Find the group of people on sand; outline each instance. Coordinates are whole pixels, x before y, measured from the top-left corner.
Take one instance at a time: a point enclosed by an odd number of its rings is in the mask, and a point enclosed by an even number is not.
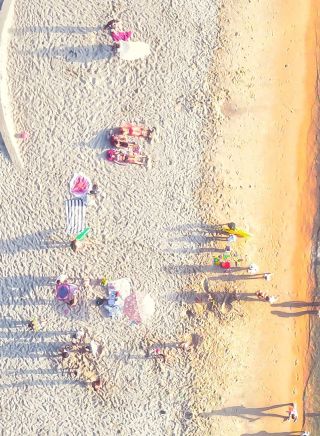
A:
[[[97,361],[103,351],[101,346],[84,331],[77,331],[73,336],[72,341],[59,349],[57,356],[60,360],[60,363],[63,369],[67,370],[70,376],[78,378],[85,381],[90,384],[94,391],[99,391],[104,384],[97,368]]]
[[[113,148],[106,150],[106,159],[120,165],[131,164],[144,165],[147,163],[148,157],[142,151],[141,145],[131,138],[143,139],[150,141],[155,128],[151,129],[141,125],[126,124],[111,133],[110,139],[110,143]]]
[[[237,258],[237,254],[233,252],[232,248],[232,244],[236,242],[237,238],[236,234],[229,234],[229,231],[236,233],[236,227],[235,223],[229,223],[226,225],[221,225],[220,229],[226,233],[228,245],[225,248],[223,255],[214,258],[214,264],[219,266],[229,272],[232,268],[231,264],[232,254]],[[269,282],[272,278],[272,274],[269,272],[259,274],[259,268],[257,264],[251,263],[246,269],[248,275],[252,276],[256,278],[262,278]],[[267,302],[272,305],[278,301],[278,296],[270,295],[267,293],[260,290],[255,293],[258,300],[262,301]],[[288,415],[285,419],[285,421],[290,421],[297,422],[298,418],[298,414],[297,407],[296,403],[291,403],[288,411]],[[300,433],[303,436],[310,436],[310,432],[305,431]],[[239,260],[235,260],[235,265],[237,268]],[[251,278],[246,276],[245,276],[245,278]],[[320,310],[318,313],[320,317]]]

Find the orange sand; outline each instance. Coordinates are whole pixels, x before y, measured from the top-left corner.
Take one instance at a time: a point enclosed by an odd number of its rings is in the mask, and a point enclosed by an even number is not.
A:
[[[244,252],[250,262],[258,263],[261,272],[271,271],[274,275],[272,282],[252,280],[241,284],[243,292],[254,292],[259,289],[280,297],[278,302],[308,301],[314,284],[311,266],[312,243],[317,203],[316,196],[317,181],[314,164],[316,151],[314,122],[316,113],[317,79],[315,20],[317,16],[318,6],[316,1],[296,0],[289,2],[274,0],[263,2],[241,0],[235,3],[226,2],[221,10],[222,20],[221,48],[217,50],[216,58],[218,79],[212,88],[218,128],[218,145],[222,147],[205,169],[209,172],[212,161],[226,176],[223,195],[225,203],[220,211],[213,204],[210,214],[225,222],[231,220],[248,227],[255,237],[245,245]],[[246,421],[242,428],[249,434],[259,431],[277,432],[301,429],[303,417],[303,394],[306,375],[309,315],[292,316],[292,311],[300,312],[309,308],[292,309],[244,302],[247,306],[245,325],[236,326],[239,342],[232,350],[244,363],[237,381],[230,380],[231,392],[223,407],[240,406],[258,408],[297,401],[300,418],[297,424],[282,423],[278,417],[263,417],[255,421]],[[270,412],[284,415],[289,408],[285,405]],[[203,218],[208,219],[209,214],[207,209]]]

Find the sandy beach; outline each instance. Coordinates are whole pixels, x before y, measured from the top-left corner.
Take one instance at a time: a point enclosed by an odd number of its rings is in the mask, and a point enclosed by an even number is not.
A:
[[[317,111],[315,21],[317,10],[312,1],[295,0],[290,7],[275,0],[262,4],[258,1],[225,2],[168,0],[163,2],[140,1],[105,1],[17,0],[7,53],[8,88],[15,134],[26,131],[31,135],[26,141],[19,140],[23,170],[15,169],[2,144],[0,151],[1,224],[0,255],[0,300],[2,315],[0,327],[1,427],[3,435],[229,435],[287,434],[304,428],[304,390],[309,368],[308,353],[309,313],[308,306],[314,286],[312,260],[315,248],[317,200],[315,123]],[[103,317],[94,300],[105,292],[99,284],[104,275],[109,280],[130,276],[135,290],[152,295],[156,304],[155,316],[147,324],[133,325],[126,319],[114,320]],[[87,212],[93,243],[86,251],[74,254],[66,244],[64,202],[69,196],[68,183],[75,172],[81,171],[99,185],[100,194],[90,198]],[[105,384],[98,396],[90,386],[90,381],[68,375],[55,355],[79,329],[86,329],[105,349],[96,367]],[[112,165],[103,158],[110,130],[124,122],[134,122],[157,128],[154,139],[144,147],[150,161],[146,167]],[[253,262],[258,264],[261,272],[272,272],[272,281],[244,279],[242,270],[226,273],[213,265],[213,258],[223,252],[226,243],[213,230],[215,225],[232,221],[253,233],[255,237],[235,243],[243,269]],[[133,30],[133,39],[150,43],[151,55],[145,59],[127,63],[111,53],[112,38],[102,31],[103,25],[112,18],[120,19],[122,30]],[[68,315],[52,293],[57,275],[64,273],[81,287],[81,301]],[[168,360],[162,365],[146,359],[144,350],[151,344],[164,348]],[[300,417],[297,424],[282,422],[290,402],[297,402]],[[280,296],[278,306],[256,301],[254,293],[259,290]],[[26,322],[37,317],[41,331],[34,333],[26,330]],[[178,350],[177,343],[192,337],[192,351]]]

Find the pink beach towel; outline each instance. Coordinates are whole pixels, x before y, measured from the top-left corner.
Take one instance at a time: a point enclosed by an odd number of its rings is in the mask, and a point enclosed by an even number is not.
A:
[[[131,37],[133,33],[132,31],[120,32],[116,32],[112,31],[111,34],[113,41],[117,42],[121,40],[126,41],[128,41]]]

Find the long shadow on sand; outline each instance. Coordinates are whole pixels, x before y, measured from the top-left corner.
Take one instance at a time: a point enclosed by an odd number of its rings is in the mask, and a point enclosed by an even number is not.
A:
[[[272,432],[272,433],[264,431],[261,431],[257,433],[244,433],[240,436],[301,436],[303,432],[303,430],[299,431],[295,431],[283,432],[284,431],[278,432]]]
[[[29,26],[25,27],[19,28],[14,28],[10,31],[16,35],[22,35],[28,33],[56,33],[79,34],[84,34],[94,32],[101,30],[101,26],[90,27],[78,26]]]
[[[164,267],[164,269],[167,273],[177,275],[189,275],[203,273],[212,272],[213,268],[211,265],[169,265]]]
[[[3,139],[1,133],[0,136],[0,154],[8,161],[10,161],[10,157],[6,148],[5,143]],[[1,7],[1,0],[0,1],[0,9]]]
[[[24,52],[29,54],[34,55],[41,57],[54,58],[63,58],[65,61],[75,63],[83,63],[100,60],[110,60],[114,53],[112,45],[99,44],[89,46],[79,46],[59,47],[55,47],[47,49],[43,49],[32,51]]]
[[[307,315],[316,315],[318,314],[318,310],[304,310],[306,311],[294,312],[275,311],[271,311],[272,314],[283,318],[292,318]]]
[[[214,411],[201,413],[199,416],[207,418],[214,416],[234,416],[250,421],[250,422],[258,420],[264,417],[272,417],[285,419],[288,415],[281,415],[277,413],[269,413],[270,410],[291,405],[293,403],[284,403],[280,404],[258,408],[249,408],[242,406],[237,406],[229,407]]]
[[[38,381],[32,380],[33,381],[28,380],[20,382],[14,383],[12,383],[0,384],[0,389],[4,389],[21,388],[29,386],[38,387],[44,388],[42,387],[46,386],[63,385],[79,385],[80,382],[76,380],[74,381],[65,379],[59,380],[53,380],[46,379],[42,380],[36,380]]]
[[[164,230],[168,232],[192,232],[195,234],[212,233],[217,232],[221,232],[221,226],[223,225],[227,225],[227,223],[214,225],[206,224],[199,222],[200,223],[189,224],[185,224],[172,227],[166,227]]]
[[[207,279],[212,281],[216,280],[227,281],[235,281],[256,280],[263,279],[264,281],[264,274],[253,274],[255,275],[247,274],[234,274],[226,272],[226,273],[215,275],[217,276],[212,276],[207,278]]]
[[[37,277],[30,275],[22,275],[18,276],[2,277],[0,279],[0,290],[4,289],[8,292],[10,289],[10,297],[12,297],[12,291],[16,290],[19,291],[23,291],[27,294],[28,291],[40,287],[54,286],[56,278],[52,277],[42,276],[44,277]],[[3,303],[3,301],[0,302]]]
[[[275,307],[283,307],[296,308],[311,307],[315,307],[320,306],[320,302],[316,302],[294,301],[289,301],[285,302],[279,303],[272,305]]]
[[[320,417],[320,412],[309,412],[304,414],[305,418],[315,418]]]
[[[64,342],[55,341],[47,342],[30,342],[30,334],[33,334],[29,332],[25,334],[23,339],[15,340],[15,337],[10,343],[9,341],[5,344],[0,346],[0,355],[2,358],[5,357],[13,358],[14,357],[21,357],[25,358],[36,359],[44,357],[47,357],[56,351],[56,350],[64,345]],[[40,336],[40,333],[37,334]]]
[[[0,253],[7,254],[15,254],[19,252],[28,251],[43,250],[47,250],[51,248],[60,248],[69,246],[69,242],[61,241],[55,241],[51,239],[55,232],[52,230],[42,230],[26,235],[6,240],[2,239],[0,241]]]
[[[186,291],[182,292],[179,292],[181,293],[176,292],[168,294],[167,299],[171,301],[182,301],[188,304],[194,304],[201,303],[206,304],[210,302],[211,294],[205,293],[206,292],[201,293],[199,292]]]

